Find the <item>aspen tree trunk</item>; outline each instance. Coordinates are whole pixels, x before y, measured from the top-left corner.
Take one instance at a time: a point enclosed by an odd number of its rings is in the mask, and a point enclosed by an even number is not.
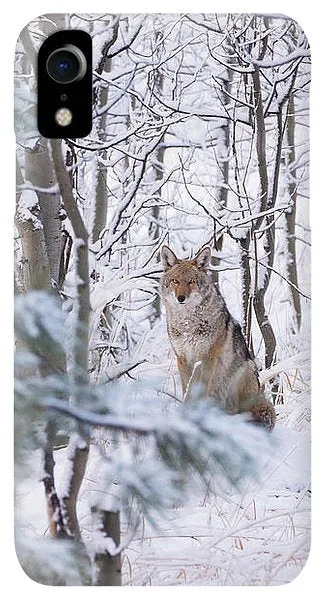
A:
[[[59,218],[60,206],[60,193],[53,191],[56,182],[50,158],[47,140],[40,138],[35,148],[31,150],[26,148],[25,151],[25,179],[35,188],[39,203],[40,214],[39,216],[43,226],[44,241],[46,246],[49,263],[51,279],[58,283],[61,252],[61,222]]]
[[[22,251],[21,281],[20,289],[25,292],[31,289],[50,289],[50,268],[44,236],[43,228],[35,227],[35,221],[32,217],[28,218],[22,218],[17,210],[15,218],[15,222],[21,243]],[[37,204],[35,210],[38,212]]]
[[[121,586],[121,556],[120,552],[112,558],[109,552],[96,552],[94,558],[95,572],[93,576],[93,584],[100,586]],[[108,205],[107,169],[98,159],[95,205],[95,212],[92,230],[92,243],[96,242],[106,225]],[[112,538],[118,546],[120,542],[120,512],[99,511],[97,517],[99,521],[99,529],[102,536]],[[102,57],[98,69],[99,74],[111,72],[111,60],[107,55],[111,46],[117,39],[119,27],[119,18],[117,15],[112,31],[112,37],[108,44],[104,47]],[[98,89],[97,104],[100,111],[106,104],[108,99],[108,86]],[[99,139],[105,138],[106,124],[106,115],[104,114],[99,121],[98,133]],[[105,316],[110,324],[112,320],[109,307],[105,307]],[[106,153],[103,154],[105,159]]]
[[[159,207],[162,192],[161,188],[157,191],[158,197],[155,201],[155,204],[152,209],[152,221],[149,227],[149,234],[154,241],[159,239],[160,235],[160,205]],[[155,152],[155,161],[153,165],[154,173],[154,180],[160,182],[164,176],[164,159],[165,153],[164,142],[164,138],[163,138],[160,145]],[[153,81],[153,88],[158,97],[163,96],[163,89],[164,79],[162,71],[158,71]],[[161,301],[160,294],[157,293],[154,300],[153,305],[154,313],[153,320],[161,316]],[[156,43],[161,39],[162,35],[157,33],[155,37]],[[160,258],[157,253],[156,260],[158,264],[160,262]],[[162,53],[159,51],[157,58],[159,60]]]
[[[95,552],[94,561],[95,571],[93,584],[97,586],[121,586],[121,555],[120,551],[110,553],[110,546],[120,547],[120,513],[117,511],[99,511],[95,508],[93,512],[95,519],[99,520],[99,525],[95,525],[95,529],[102,540],[107,539],[110,544],[105,551]]]
[[[92,229],[92,242],[94,243],[98,240],[101,233],[106,226],[107,210],[108,197],[107,180],[107,168],[100,162],[100,156],[106,157],[106,153],[97,152],[97,177],[95,193],[95,211]],[[106,105],[108,97],[108,86],[100,87],[97,93],[97,107],[99,111]],[[97,133],[99,140],[105,139],[106,129],[106,116],[104,113],[98,120],[97,129]],[[102,71],[105,73],[110,73],[110,59],[107,58],[102,61],[103,67]]]
[[[260,195],[261,199],[260,208],[261,212],[267,209],[268,197],[269,188],[266,155],[266,135],[262,95],[259,70],[256,67],[252,74],[255,107],[256,123],[256,147],[259,177],[260,183]],[[255,289],[254,294],[253,305],[260,330],[264,340],[265,348],[265,367],[269,368],[273,363],[276,346],[276,340],[265,306],[265,296],[270,279],[270,272],[266,267],[266,274],[261,282],[258,275],[260,268],[256,261]],[[274,251],[274,242],[271,231],[269,228],[264,239],[264,246],[265,252],[268,258],[268,266],[273,265]],[[255,229],[254,236],[258,232],[259,228],[263,221],[263,218],[258,218],[255,223]]]
[[[217,202],[221,210],[221,214],[225,209],[227,207],[228,193],[227,185],[229,180],[229,162],[227,158],[229,154],[230,146],[230,122],[228,119],[227,122],[220,127],[220,133],[222,140],[222,152],[220,152],[219,157],[221,160],[219,167],[224,185],[217,190]],[[227,92],[230,92],[232,81],[232,73],[228,70],[222,80],[222,84],[224,88],[224,92],[222,92],[222,100],[226,105],[228,100]],[[223,250],[223,233],[217,240],[214,235],[214,246],[216,251],[219,252]],[[212,277],[214,282],[218,283],[219,275],[218,271],[212,271]],[[220,259],[218,257],[212,256],[212,264],[217,267],[220,263]]]
[[[95,243],[98,239],[102,230],[104,229],[106,225],[108,202],[107,175],[107,168],[100,162],[99,157],[100,153],[98,153],[97,160],[97,179],[95,195],[95,212],[91,236],[92,243]],[[114,43],[118,37],[120,17],[116,15],[113,25],[111,38],[108,43],[104,46],[99,64],[96,71],[100,74],[104,73],[108,74],[111,70],[111,60],[108,55],[110,48]],[[97,110],[101,111],[107,103],[108,97],[109,86],[103,86],[94,92],[94,100]],[[97,120],[97,134],[100,140],[105,139],[106,129],[106,115],[105,113]],[[101,156],[106,157],[106,152]]]
[[[162,189],[158,189],[158,194],[159,198],[157,199],[155,204],[152,209],[152,221],[149,228],[149,232],[153,240],[158,240],[160,236],[160,225],[159,227],[160,212],[159,199],[161,196]],[[162,142],[162,146],[159,147],[155,153],[155,158],[158,164],[154,166],[155,180],[158,182],[162,180],[164,175],[164,158],[165,150],[163,146],[163,140]],[[159,317],[161,313],[161,299],[159,294],[157,292],[155,299],[153,303],[153,307],[155,312],[155,318]],[[160,259],[158,253],[156,259],[158,263]]]
[[[24,167],[25,166],[24,180],[33,186],[38,199],[39,209],[39,218],[43,227],[43,234],[50,271],[50,278],[58,282],[61,251],[61,223],[59,218],[60,204],[60,194],[53,189],[56,183],[50,158],[49,153],[48,141],[40,137],[33,147],[25,147]],[[26,65],[34,76],[31,80],[31,85],[34,90],[36,85],[37,59],[37,54],[31,37],[27,28],[22,31],[20,38],[24,48],[29,65]],[[58,29],[64,27],[65,21],[65,15],[57,14],[59,15],[47,15],[50,21],[42,21],[42,27],[45,34],[49,35]],[[32,247],[32,242],[25,244],[26,250],[31,251],[26,246]],[[27,235],[27,241],[29,241],[30,235]],[[34,266],[38,268],[35,260]]]
[[[251,238],[251,232],[249,231],[245,238],[239,240],[240,248],[240,261],[242,281],[242,307],[243,329],[246,342],[249,349],[253,352],[252,327],[253,305],[253,297],[251,281],[251,275],[249,253]]]
[[[293,285],[289,287],[294,309],[294,313],[297,329],[300,330],[301,320],[301,306],[300,295],[296,288],[298,288],[297,258],[296,253],[296,234],[295,229],[296,215],[297,185],[295,180],[296,176],[296,169],[290,166],[295,163],[295,107],[293,95],[291,95],[289,100],[287,118],[287,145],[289,150],[287,158],[287,164],[291,169],[291,178],[288,186],[290,197],[293,203],[285,214],[286,220],[286,237],[288,248],[287,268],[288,278]]]
[[[82,386],[88,383],[88,345],[90,305],[89,292],[88,239],[88,233],[78,209],[72,192],[71,181],[63,161],[61,140],[55,139],[50,142],[52,153],[53,166],[63,203],[74,233],[76,290],[75,305],[73,309],[75,327],[70,359],[70,375],[73,385]],[[64,498],[62,498],[62,510],[69,533],[76,541],[76,550],[82,562],[89,566],[89,560],[81,538],[81,534],[77,512],[77,504],[78,494],[85,474],[89,451],[89,435],[80,427],[71,435],[67,453],[68,453],[66,469],[69,475]],[[90,584],[90,569],[81,569],[81,575],[85,585]],[[77,403],[80,398],[74,397],[70,400]]]

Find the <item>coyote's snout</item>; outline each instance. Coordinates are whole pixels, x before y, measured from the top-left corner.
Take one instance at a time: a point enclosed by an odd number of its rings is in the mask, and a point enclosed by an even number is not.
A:
[[[253,420],[261,423],[269,430],[273,429],[275,422],[275,411],[273,405],[265,400],[260,389],[256,365],[249,352],[239,325],[230,314],[223,298],[207,271],[210,261],[210,250],[207,246],[199,252],[193,260],[179,260],[170,248],[163,246],[161,253],[164,270],[161,286],[162,296],[166,307],[168,335],[177,358],[177,364],[181,379],[184,397],[190,384],[199,383],[205,396],[215,399],[221,408],[232,414],[243,412],[251,412]]]

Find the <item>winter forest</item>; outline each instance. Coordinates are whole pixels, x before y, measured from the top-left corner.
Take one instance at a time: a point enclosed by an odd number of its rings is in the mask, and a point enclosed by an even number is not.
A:
[[[298,575],[308,558],[310,531],[310,291],[309,168],[309,111],[310,49],[305,35],[297,23],[281,15],[229,14],[59,14],[41,16],[21,32],[15,54],[15,125],[17,144],[17,179],[15,225],[15,532],[17,553],[23,569],[33,580],[50,585],[145,586],[166,585],[265,586],[287,583]],[[192,258],[204,246],[211,247],[211,274],[258,364],[260,383],[276,411],[276,428],[270,433],[248,422],[245,414],[227,415],[213,402],[196,394],[185,402],[175,358],[167,332],[166,313],[159,287],[163,271],[160,253],[165,244],[180,258]],[[43,139],[36,128],[36,60],[38,48],[51,33],[64,28],[84,29],[93,37],[93,127],[89,136],[81,139]]]

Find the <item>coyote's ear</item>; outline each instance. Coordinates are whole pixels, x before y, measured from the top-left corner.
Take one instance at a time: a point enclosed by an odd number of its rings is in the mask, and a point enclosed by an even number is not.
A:
[[[197,254],[193,261],[193,262],[197,267],[197,268],[201,270],[205,270],[209,267],[211,256],[211,251],[209,247],[205,247]]]
[[[168,270],[178,263],[179,261],[173,251],[168,247],[167,246],[163,246],[161,250],[161,258],[163,265],[164,271]]]

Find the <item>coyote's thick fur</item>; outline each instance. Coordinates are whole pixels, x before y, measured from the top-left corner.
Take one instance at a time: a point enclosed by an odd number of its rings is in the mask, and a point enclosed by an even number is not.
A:
[[[210,249],[206,246],[191,260],[180,260],[169,247],[163,246],[161,254],[164,272],[161,284],[161,291],[166,309],[168,335],[177,358],[177,364],[181,379],[183,395],[187,398],[190,386],[195,383],[200,384],[204,396],[215,400],[222,409],[231,414],[242,412],[250,412],[254,421],[262,423],[267,429],[272,430],[275,423],[275,411],[273,405],[265,399],[260,389],[256,364],[250,354],[238,323],[234,320],[226,306],[225,302],[207,270],[210,262]]]

